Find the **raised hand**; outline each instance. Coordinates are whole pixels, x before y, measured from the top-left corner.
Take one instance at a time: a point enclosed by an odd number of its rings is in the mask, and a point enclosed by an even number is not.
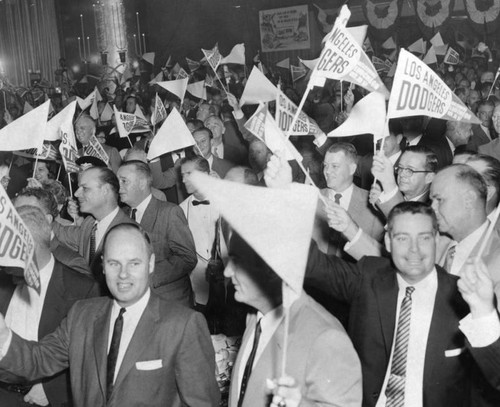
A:
[[[495,310],[494,299],[494,294],[493,283],[489,275],[487,268],[481,259],[469,259],[461,271],[460,278],[457,284],[458,288],[464,299],[468,304],[473,318],[479,318],[487,315]]]
[[[268,162],[265,170],[264,171],[264,175],[267,186],[273,188],[283,188],[287,186],[292,183],[292,170],[287,160],[286,160],[284,152],[280,151],[273,155]]]
[[[271,388],[273,395],[271,407],[298,407],[302,398],[301,392],[294,378],[289,376],[285,376],[271,382],[272,383],[269,387]]]

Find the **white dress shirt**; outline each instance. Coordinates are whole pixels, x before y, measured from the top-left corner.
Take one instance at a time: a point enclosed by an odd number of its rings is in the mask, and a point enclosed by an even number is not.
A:
[[[264,315],[258,311],[256,322],[260,320],[261,332],[257,349],[252,367],[253,368],[256,364],[270,340],[274,334],[284,317],[283,307],[281,305]],[[239,380],[238,385],[238,394],[239,394],[245,367],[251,352],[253,345],[256,325],[252,326],[253,332],[246,345],[244,348],[240,348],[240,352],[242,352],[242,356],[241,363],[239,367],[238,376]]]
[[[111,223],[119,211],[119,207],[117,206],[116,208],[102,219],[99,221],[97,221],[96,238],[96,247],[95,245],[96,251],[100,244],[100,243],[104,237]]]
[[[415,284],[409,284],[397,273],[397,278],[399,289],[397,304],[396,322],[390,358],[384,381],[376,407],[384,407],[386,404],[386,389],[391,370],[392,361],[396,339],[398,321],[401,305],[406,293],[406,287],[413,286],[415,289],[411,296],[412,302],[410,325],[410,333],[408,345],[406,367],[405,391],[404,404],[405,407],[422,407],[423,403],[423,381],[426,350],[428,337],[431,323],[437,289],[437,272],[435,268],[432,272],[421,281]]]
[[[126,308],[126,311],[123,315],[123,327],[116,364],[113,383],[115,381],[127,349],[141,317],[147,305],[150,298],[150,289],[148,289],[141,299],[134,304]],[[121,306],[114,299],[110,317],[110,323],[108,339],[108,354],[110,349],[114,326],[117,317],[118,317]]]
[[[224,157],[224,146],[222,142],[220,144],[216,145],[212,144],[211,150],[213,155],[219,158],[223,159]]]
[[[142,219],[146,209],[150,202],[152,198],[152,194],[149,194],[136,208],[132,208],[132,209],[136,209],[135,219],[137,223],[140,223]]]
[[[485,232],[490,222],[487,220],[478,228],[467,236],[461,241],[457,243],[455,242],[450,243],[450,246],[456,243],[456,248],[452,263],[450,268],[449,273],[458,276],[462,268],[475,247]]]
[[[349,187],[342,192],[339,192],[329,188],[326,189],[327,193],[327,197],[334,202],[335,202],[335,195],[338,193],[342,195],[340,199],[340,205],[343,209],[347,211],[348,210],[352,195],[353,191],[353,185],[352,183]]]

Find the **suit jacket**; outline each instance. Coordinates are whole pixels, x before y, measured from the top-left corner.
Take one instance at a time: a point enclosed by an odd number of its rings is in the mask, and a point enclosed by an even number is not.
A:
[[[377,206],[383,214],[386,219],[393,207],[400,203],[405,201],[405,200],[401,192],[400,193],[399,189],[395,196],[383,203],[377,200]],[[429,194],[430,196],[430,189],[428,189],[425,193],[420,196],[416,201],[426,203],[430,202]],[[430,188],[430,183],[428,187]]]
[[[215,379],[215,358],[206,323],[202,315],[178,304],[166,302],[153,293],[130,342],[118,373],[110,400],[106,404],[106,364],[112,300],[104,297],[77,302],[57,329],[37,343],[25,341],[14,334],[8,352],[0,362],[0,378],[3,378],[6,370],[30,380],[55,374],[69,366],[74,407],[168,406],[173,407],[188,406],[218,406],[220,395]]]
[[[73,270],[77,271],[81,273],[90,275],[91,273],[88,263],[77,251],[73,250],[66,246],[61,244],[59,240],[54,236],[50,243],[50,249],[56,260]]]
[[[487,144],[491,142],[490,138],[479,124],[472,124],[472,135],[467,145],[467,149],[477,152],[479,147],[483,145]]]
[[[347,212],[366,233],[377,241],[381,240],[383,233],[383,224],[379,216],[368,203],[368,191],[362,189],[353,184],[353,191]],[[323,252],[333,254],[341,252],[346,242],[344,238],[331,238],[331,233],[326,220],[326,214],[324,211],[323,204],[319,204],[321,217],[316,221],[315,235],[315,239],[318,243],[318,246]],[[328,190],[325,188],[320,191],[325,197]]]
[[[95,217],[88,215],[80,226],[64,226],[54,222],[53,231],[61,243],[76,251],[89,262],[90,238],[92,228],[95,221]],[[107,294],[107,288],[105,284],[102,269],[102,260],[101,258],[103,246],[103,238],[96,249],[94,257],[89,266],[92,273],[101,286],[102,294]],[[120,208],[117,214],[109,226],[108,230],[121,223],[136,223]]]
[[[248,149],[238,128],[237,124],[231,121],[225,121],[224,124],[225,130],[222,139],[224,147],[224,159],[229,161],[237,165],[248,165]]]
[[[350,315],[348,332],[361,360],[363,373],[363,407],[375,406],[381,391],[389,362],[396,323],[395,319],[397,307],[398,286],[395,269],[388,258],[365,257],[355,265],[321,253],[313,243],[310,251],[306,274],[306,281],[329,293],[332,297],[350,303]],[[464,349],[466,340],[458,328],[459,322],[469,311],[457,288],[457,278],[448,274],[438,266],[437,278],[438,285],[427,345],[425,359],[423,386],[423,407],[469,406],[472,375],[470,355],[466,352],[454,357],[445,357],[445,350]]]
[[[493,157],[499,160],[500,160],[500,138],[497,138],[485,144],[478,147],[478,152],[481,154],[485,154]]]
[[[220,178],[224,178],[226,174],[230,169],[234,167],[234,165],[230,161],[213,156],[213,160],[211,168],[211,170],[217,173],[218,174]]]
[[[66,316],[69,310],[76,301],[83,299],[97,296],[99,291],[97,284],[93,279],[65,266],[56,260],[50,281],[49,282],[38,328],[38,337],[42,338],[55,330]],[[63,406],[71,400],[71,396],[69,386],[69,370],[65,371],[50,378],[41,381],[48,400],[52,407],[58,407]],[[0,313],[5,315],[16,287],[10,275],[2,273],[0,276]]]
[[[286,372],[295,379],[301,390],[303,396],[301,405],[310,405],[354,407],[360,405],[362,394],[361,373],[359,359],[344,329],[339,322],[309,296],[303,294],[290,308]],[[284,340],[284,321],[282,321],[253,367],[248,383],[242,407],[260,407],[268,405],[269,399],[266,380],[280,377]],[[239,397],[238,384],[242,381],[239,373],[241,364],[246,363],[239,352],[233,369],[228,407],[237,407]],[[241,349],[247,346],[257,322],[257,315],[251,314],[247,320],[247,328],[243,337]]]
[[[155,252],[155,268],[150,280],[150,285],[155,292],[170,299],[185,299],[187,303],[192,296],[189,274],[195,266],[197,261],[195,245],[184,214],[180,207],[172,203],[160,201],[152,196],[141,220],[140,224],[150,237]]]

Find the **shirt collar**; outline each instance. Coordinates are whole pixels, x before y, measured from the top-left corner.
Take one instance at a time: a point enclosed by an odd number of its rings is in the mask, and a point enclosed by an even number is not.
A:
[[[140,317],[145,309],[149,301],[151,294],[149,287],[144,295],[135,303],[127,307],[125,307],[127,316],[129,317],[138,316]],[[119,311],[122,307],[117,303],[116,298],[113,302],[113,307],[112,314],[118,315]]]
[[[459,242],[457,244],[462,250],[465,248],[469,247],[472,249],[474,247],[486,230],[490,222],[489,222],[488,218],[484,223],[463,239]]]
[[[397,273],[397,278],[398,286],[400,291],[406,290],[407,287],[414,287],[416,290],[423,291],[427,289],[432,286],[436,282],[437,284],[437,271],[435,265],[433,270],[423,279],[417,283],[411,284],[404,280],[400,273]]]
[[[111,223],[112,221],[118,213],[119,211],[119,207],[117,206],[116,208],[103,218],[99,221],[97,221],[97,228],[101,231],[106,231]]]
[[[43,267],[39,270],[40,282],[41,287],[43,290],[46,289],[49,283],[55,264],[55,260],[52,254],[50,256],[49,262]]]
[[[399,151],[398,152],[388,157],[388,158],[394,166],[395,164],[403,152]]]
[[[264,315],[259,310],[257,313],[257,320],[260,320],[261,327],[263,332],[264,332],[270,328],[277,325],[282,319],[284,317],[283,306],[279,304],[279,306],[268,312]]]
[[[145,211],[150,202],[152,198],[152,194],[150,194],[135,208],[133,208],[137,210],[136,215],[136,221],[139,223],[141,221]]]

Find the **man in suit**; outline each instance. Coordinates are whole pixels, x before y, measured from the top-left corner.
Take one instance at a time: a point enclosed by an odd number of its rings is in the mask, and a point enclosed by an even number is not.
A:
[[[75,194],[79,204],[79,208],[81,212],[89,215],[83,221],[80,226],[63,226],[57,223],[53,224],[54,233],[61,243],[76,251],[87,260],[93,275],[101,285],[103,293],[107,292],[102,273],[102,244],[105,233],[112,227],[121,223],[136,223],[119,208],[118,203],[119,184],[116,176],[109,168],[99,167],[93,167],[85,170],[79,175],[79,187]]]
[[[205,127],[211,130],[213,135],[211,146],[212,154],[217,157],[225,159],[237,165],[245,165],[248,161],[248,151],[241,136],[235,127],[230,122],[224,123],[218,116],[209,116],[204,123]]]
[[[498,137],[490,142],[481,146],[479,146],[478,151],[479,153],[489,155],[496,158],[500,160],[500,138]],[[500,133],[500,104],[494,108],[492,116],[492,122],[494,130],[498,136]]]
[[[467,145],[467,149],[477,152],[479,147],[483,145],[487,144],[493,140],[492,133],[492,117],[495,106],[493,102],[489,100],[483,100],[478,103],[477,117],[481,120],[481,124],[472,124],[472,135]]]
[[[235,299],[254,308],[255,311],[249,314],[243,340],[233,369],[229,400],[229,407],[269,406],[270,397],[267,381],[280,378],[284,344],[284,315],[282,303],[282,281],[239,235],[233,233],[230,245],[230,253],[232,260],[225,269],[225,276],[231,279],[235,287]],[[320,406],[359,406],[361,402],[361,376],[359,360],[341,324],[304,292],[292,305],[289,312],[286,373],[295,379],[302,405]]]
[[[378,215],[368,203],[368,192],[354,185],[353,180],[357,165],[357,153],[355,147],[349,143],[338,142],[332,145],[326,153],[323,164],[323,171],[327,184],[327,188],[321,190],[321,194],[332,204],[338,205],[347,211],[350,215],[367,234],[378,240],[382,239],[383,225]],[[318,247],[325,253],[340,255],[343,247],[346,242],[338,233],[332,233],[326,221],[326,207],[321,203],[320,208],[321,215],[316,223],[314,237],[318,243]]]
[[[54,331],[66,315],[71,307],[77,300],[98,296],[98,287],[93,279],[64,265],[54,258],[50,246],[51,228],[42,210],[36,206],[17,206],[17,211],[29,230],[34,240],[37,265],[39,270],[41,287],[39,292],[23,283],[15,284],[12,276],[7,273],[0,273],[0,312],[6,316],[7,325],[20,336],[27,340],[35,341]],[[14,384],[0,382],[0,406],[9,407],[21,407],[29,404],[42,406],[63,407],[69,404],[71,399],[69,384],[69,370],[64,371],[47,379],[31,381],[24,381]]]
[[[349,334],[361,360],[363,372],[363,407],[400,405],[409,406],[470,406],[470,390],[476,375],[465,350],[466,342],[458,328],[459,322],[470,311],[457,290],[457,279],[434,265],[437,227],[436,216],[430,207],[420,202],[405,202],[396,206],[389,215],[385,243],[391,254],[392,260],[374,257],[364,258],[356,264],[348,263],[334,256],[328,256],[320,252],[314,243],[311,247],[305,281],[329,293],[333,297],[350,303]]]
[[[447,165],[451,164],[454,156],[456,152],[461,150],[465,150],[468,143],[472,135],[472,128],[470,123],[461,122],[453,121],[446,121],[446,127],[445,136],[448,146],[446,150],[447,161]]]
[[[212,142],[213,136],[211,130],[204,127],[200,129],[193,132],[193,137],[196,142],[195,153],[201,156],[206,159],[209,163],[211,171],[214,171],[220,178],[224,178],[226,173],[235,165],[230,162],[222,158],[215,157],[212,152]]]
[[[88,144],[92,136],[96,136],[96,124],[92,117],[86,114],[82,114],[79,118],[75,124],[75,133],[76,137],[83,147],[80,151],[81,156],[86,154],[82,154],[85,148]],[[109,165],[112,170],[116,173],[117,170],[121,163],[121,157],[117,149],[106,144],[101,144],[109,159]]]
[[[374,157],[374,162],[372,168],[373,175],[379,180],[382,186],[382,190],[376,202],[377,207],[381,210],[385,217],[387,217],[391,209],[398,203],[405,201],[413,201],[428,202],[430,186],[437,169],[437,157],[432,150],[424,146],[412,146],[406,148],[402,155],[396,168],[397,179],[395,179],[392,163],[388,158],[381,154]]]
[[[0,316],[0,345],[4,352],[0,365],[0,378],[5,378],[7,372],[32,380],[44,376],[51,376],[69,366],[73,399],[75,407],[100,406],[116,407],[121,406],[218,406],[220,396],[215,379],[214,353],[205,321],[201,315],[179,304],[165,301],[149,290],[149,276],[153,272],[155,261],[152,246],[146,233],[136,224],[120,224],[109,231],[105,238],[103,257],[106,282],[113,298],[105,297],[81,301],[74,305],[66,318],[55,331],[37,343],[23,340],[5,326],[4,319]]]
[[[34,188],[26,187],[16,197],[13,202],[15,207],[27,205],[39,207],[45,215],[47,220],[52,227],[58,214],[58,204],[53,194],[47,190],[42,188]],[[90,270],[88,262],[76,251],[62,244],[55,235],[51,232],[50,248],[55,258],[64,265],[72,269],[85,274],[90,274]]]
[[[129,161],[122,164],[118,171],[121,201],[128,206],[127,211],[133,220],[138,222],[149,234],[153,244],[156,262],[154,271],[150,279],[151,287],[155,293],[168,300],[177,300],[182,302],[186,305],[192,305],[192,290],[189,275],[196,264],[196,251],[192,235],[183,212],[179,206],[168,202],[163,202],[153,197],[151,193],[152,177],[148,164],[140,161]]]

